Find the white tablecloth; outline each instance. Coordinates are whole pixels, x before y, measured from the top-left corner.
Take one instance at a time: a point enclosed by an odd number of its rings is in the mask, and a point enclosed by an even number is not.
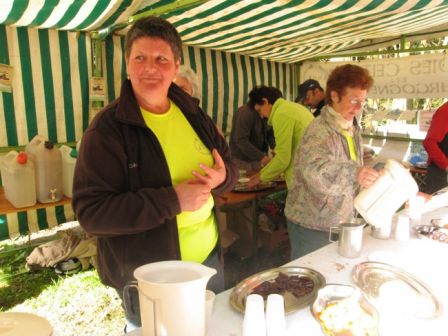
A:
[[[323,274],[327,283],[354,284],[351,277],[353,267],[360,262],[367,261],[372,258],[376,251],[386,252],[376,254],[382,256],[383,260],[372,260],[388,262],[405,270],[417,277],[430,287],[438,299],[442,302],[444,309],[441,317],[432,320],[400,319],[390,316],[380,316],[380,336],[387,336],[409,335],[440,336],[448,334],[448,245],[424,239],[413,237],[408,241],[401,242],[392,239],[386,240],[374,239],[365,231],[362,255],[355,259],[350,259],[339,256],[337,252],[337,243],[333,243],[303,257],[289,263],[285,266],[302,266],[312,268]],[[229,304],[230,289],[216,296],[213,313],[208,325],[208,336],[240,336],[243,315],[235,311]],[[312,316],[308,307],[287,316],[287,335],[321,336],[323,334],[318,323]],[[443,216],[448,216],[448,206],[423,217],[422,223],[428,223],[431,218],[439,218]],[[137,330],[126,335],[140,336],[142,331]]]

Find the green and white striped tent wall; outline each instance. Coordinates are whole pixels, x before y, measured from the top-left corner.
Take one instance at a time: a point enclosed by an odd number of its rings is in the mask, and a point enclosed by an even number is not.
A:
[[[65,223],[74,220],[74,214],[71,205],[61,205],[59,206],[27,211],[20,211],[16,213],[2,214],[0,216],[0,241],[9,238],[15,238],[21,235],[25,235],[29,233],[36,232],[45,229],[52,228],[62,223]]]
[[[12,93],[2,92],[0,96],[0,147],[24,145],[38,133],[57,143],[78,141],[88,124],[89,108],[89,82],[92,71],[91,52],[91,42],[89,34],[27,28],[18,28],[0,25],[0,63],[12,65],[13,69]],[[245,102],[248,92],[253,86],[262,84],[278,87],[288,99],[293,97],[294,79],[293,65],[262,60],[240,55],[190,47],[183,47],[183,62],[195,69],[201,82],[202,94],[201,105],[223,131],[230,131],[233,111]],[[125,77],[125,66],[123,54],[123,37],[115,36],[106,41],[103,55],[104,73],[108,85],[107,93],[109,102],[118,96],[122,81]]]
[[[89,94],[89,75],[91,71],[91,42],[86,33],[79,34],[62,31],[25,28],[18,28],[0,25],[0,63],[7,64],[13,67],[12,86],[12,93],[2,92],[0,96],[0,147],[26,145],[37,133],[45,136],[55,143],[75,141],[80,138],[88,122]]]
[[[0,25],[0,63],[12,65],[13,69],[12,93],[0,92],[0,147],[5,147],[26,145],[36,134],[40,134],[57,143],[78,141],[89,122],[89,83],[92,70],[90,34]],[[233,112],[246,101],[248,92],[253,86],[262,84],[275,86],[282,90],[287,98],[291,98],[294,86],[293,65],[272,62],[239,55],[184,46],[183,51],[183,62],[195,69],[201,81],[202,95],[201,105],[223,131],[230,131]],[[28,229],[35,230],[46,228],[73,219],[73,212],[69,205],[56,210],[50,208],[12,214],[0,214],[0,239],[26,233]],[[109,102],[119,95],[122,81],[126,76],[122,36],[115,36],[104,41],[103,56],[104,74],[107,84],[107,94]],[[28,220],[29,226],[25,225]]]

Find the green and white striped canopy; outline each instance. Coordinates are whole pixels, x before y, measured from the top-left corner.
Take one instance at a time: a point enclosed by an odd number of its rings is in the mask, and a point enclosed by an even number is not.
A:
[[[281,90],[287,99],[293,99],[298,80],[296,62],[314,57],[337,53],[372,49],[398,41],[405,34],[407,39],[443,36],[448,36],[448,0],[393,1],[389,0],[307,0],[303,1],[271,0],[160,0],[0,0],[0,65],[11,69],[11,91],[0,91],[0,149],[26,145],[37,133],[57,143],[78,141],[88,124],[92,110],[89,89],[93,74],[92,39],[96,37],[104,38],[102,45],[102,75],[106,84],[106,104],[119,96],[121,83],[126,75],[124,56],[124,27],[140,17],[150,14],[164,17],[176,26],[185,44],[182,51],[182,61],[198,73],[202,93],[201,108],[213,118],[219,128],[226,132],[230,130],[234,111],[246,101],[248,92],[256,85],[274,86]],[[0,239],[43,229],[73,219],[73,210],[68,206],[0,214]]]
[[[167,0],[156,1],[100,0],[1,0],[0,24],[41,28],[82,31],[97,31],[121,23],[126,23],[131,15],[138,15],[148,11],[163,16],[176,26],[186,45],[240,54],[273,61],[291,63],[344,50],[349,50],[366,41],[404,35],[411,35],[416,32],[440,26],[448,23],[448,0],[359,0],[307,0],[303,1],[271,0],[183,0],[179,1]]]

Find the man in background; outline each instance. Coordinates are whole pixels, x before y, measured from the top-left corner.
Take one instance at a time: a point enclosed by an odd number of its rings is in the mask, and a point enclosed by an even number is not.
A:
[[[268,154],[269,148],[273,149],[275,144],[272,129],[267,124],[267,119],[264,118],[246,104],[238,109],[234,114],[233,119],[232,128],[230,136],[230,147],[233,161],[239,169],[249,172],[258,171],[270,161]]]
[[[314,110],[313,115],[315,117],[319,116],[322,108],[325,104],[325,93],[323,89],[320,85],[319,82],[313,79],[308,79],[298,86],[298,96],[295,101],[299,103],[309,107]]]

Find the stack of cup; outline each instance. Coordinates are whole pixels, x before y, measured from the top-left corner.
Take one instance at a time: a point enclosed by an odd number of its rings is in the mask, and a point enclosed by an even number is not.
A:
[[[267,336],[286,336],[286,326],[284,306],[284,299],[282,295],[276,294],[270,294],[267,299],[266,312],[266,322]]]
[[[422,197],[417,195],[412,197],[409,200],[409,205],[408,212],[410,220],[411,226],[414,227],[420,225],[421,225],[422,214],[424,209],[425,203],[425,199]]]
[[[247,296],[245,306],[245,311],[242,330],[242,336],[266,336],[266,325],[264,309],[264,301],[262,296],[257,294],[251,294]]]
[[[410,237],[410,217],[404,214],[399,214],[397,220],[395,230],[395,239],[399,241],[404,241],[409,239]]]
[[[250,294],[246,299],[244,320],[243,321],[243,336],[286,336],[286,325],[284,305],[284,299],[282,295],[276,294],[270,294],[267,299],[266,312],[264,310],[264,301],[261,295],[255,294]]]

